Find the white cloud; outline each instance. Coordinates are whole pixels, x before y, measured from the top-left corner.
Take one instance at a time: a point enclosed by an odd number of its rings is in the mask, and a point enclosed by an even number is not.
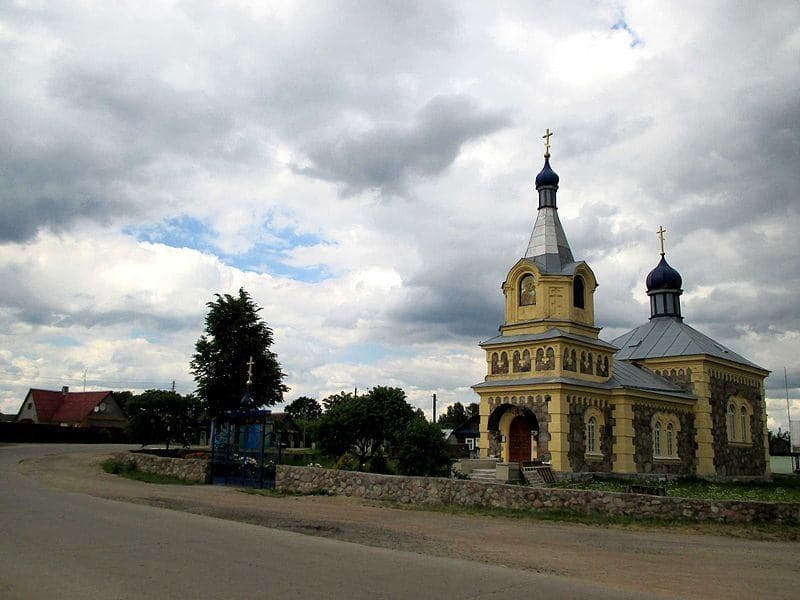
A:
[[[0,273],[7,284],[0,294],[0,409],[15,409],[28,386],[82,385],[83,372],[101,387],[191,386],[188,363],[212,294],[248,289],[275,331],[276,348],[295,394],[321,395],[355,386],[401,384],[416,405],[427,409],[435,391],[442,405],[473,398],[468,386],[482,378],[483,356],[475,342],[495,332],[503,305],[499,285],[526,245],[537,207],[532,181],[541,164],[541,134],[553,129],[553,167],[561,174],[560,213],[574,253],[589,262],[600,280],[596,316],[608,339],[648,318],[643,278],[658,260],[655,229],[667,227],[668,259],[684,276],[686,321],[769,369],[770,425],[781,424],[782,365],[788,366],[792,398],[798,396],[798,316],[792,300],[800,293],[794,237],[800,223],[800,109],[795,97],[800,81],[798,5],[751,6],[712,2],[689,4],[586,2],[567,7],[525,3],[490,5],[438,2],[388,4],[248,3],[161,5],[9,5],[0,10],[0,66],[10,84],[0,88]]]

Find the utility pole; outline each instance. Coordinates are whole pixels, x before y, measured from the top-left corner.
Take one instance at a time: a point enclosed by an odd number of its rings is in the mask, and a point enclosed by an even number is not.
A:
[[[792,431],[791,422],[790,405],[788,387],[788,381],[787,370],[784,366],[785,391],[786,395],[787,415],[788,422],[787,425],[789,433],[790,449],[790,453],[792,450]]]
[[[436,412],[437,402],[437,397],[436,393],[433,393],[432,399],[433,403],[433,423],[436,424],[437,420]]]
[[[171,390],[174,394],[175,392],[175,380],[172,380]]]

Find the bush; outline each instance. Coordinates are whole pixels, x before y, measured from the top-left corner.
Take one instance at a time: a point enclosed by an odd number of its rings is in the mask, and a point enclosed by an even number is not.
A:
[[[132,459],[122,460],[114,458],[108,458],[100,464],[105,472],[117,475],[130,473],[136,471],[136,464]]]
[[[399,469],[402,474],[409,475],[434,476],[448,477],[450,475],[451,463],[448,453],[447,444],[438,425],[427,422],[424,417],[417,417],[404,431],[397,456]]]

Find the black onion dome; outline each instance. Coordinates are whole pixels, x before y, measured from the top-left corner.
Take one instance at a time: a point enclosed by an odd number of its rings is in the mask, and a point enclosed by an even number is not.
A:
[[[535,183],[536,190],[543,186],[547,186],[558,187],[559,177],[550,167],[549,158],[545,158],[545,163],[543,168],[540,173],[536,176]]]
[[[680,274],[666,262],[665,257],[662,255],[660,262],[648,275],[646,279],[647,292],[656,290],[667,289],[672,289],[677,290],[681,289],[682,283],[682,278]]]

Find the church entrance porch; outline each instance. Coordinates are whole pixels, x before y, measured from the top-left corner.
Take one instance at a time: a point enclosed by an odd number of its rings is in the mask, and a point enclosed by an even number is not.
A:
[[[539,459],[539,422],[533,411],[523,406],[508,404],[501,404],[494,409],[489,417],[488,428],[489,447],[488,452],[489,457],[496,458],[505,463],[528,463]]]

